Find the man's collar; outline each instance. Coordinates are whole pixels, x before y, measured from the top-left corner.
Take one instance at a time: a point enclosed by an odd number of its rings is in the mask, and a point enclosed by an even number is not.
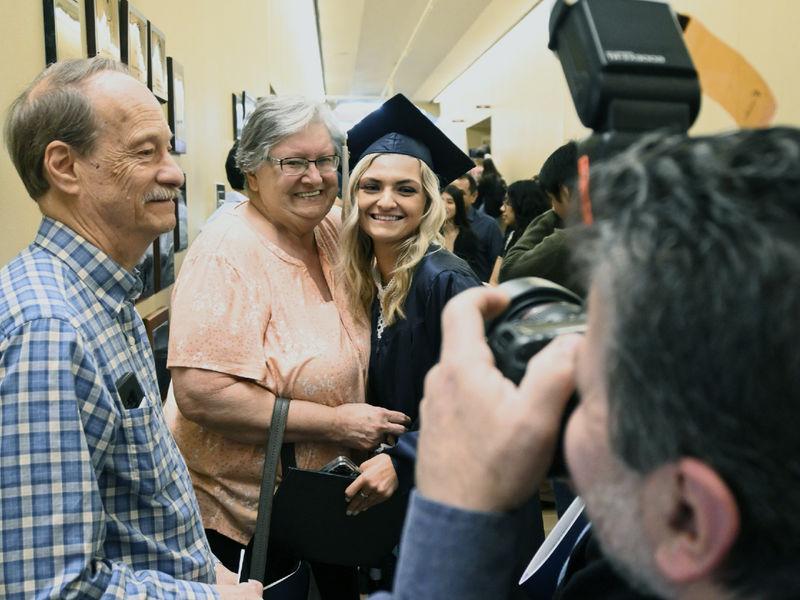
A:
[[[99,301],[112,312],[119,314],[126,300],[133,300],[140,295],[143,287],[141,279],[111,259],[108,255],[63,224],[48,217],[44,217],[37,233],[34,243],[63,261],[97,296]]]

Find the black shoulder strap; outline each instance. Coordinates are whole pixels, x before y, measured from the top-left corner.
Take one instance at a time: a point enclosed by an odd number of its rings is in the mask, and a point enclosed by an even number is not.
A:
[[[266,583],[265,578],[269,533],[278,458],[280,454],[289,406],[289,399],[276,396],[265,455],[259,501],[259,508],[253,542],[253,551],[250,566],[250,578]]]

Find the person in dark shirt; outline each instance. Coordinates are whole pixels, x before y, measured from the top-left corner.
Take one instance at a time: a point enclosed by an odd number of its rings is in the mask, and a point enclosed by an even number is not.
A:
[[[466,217],[466,210],[463,198],[463,192],[451,183],[441,193],[445,206],[447,218],[443,227],[444,241],[444,247],[466,261],[474,271],[479,268],[480,260],[480,245],[477,237],[472,230]]]
[[[503,248],[503,236],[495,219],[481,211],[477,210],[473,206],[477,197],[477,184],[475,180],[468,172],[451,182],[462,191],[467,211],[467,219],[472,229],[479,239],[481,252],[479,259],[479,269],[475,274],[483,281],[489,281],[496,258],[501,255]]]
[[[500,269],[499,282],[520,277],[541,277],[550,280],[578,293],[582,292],[580,283],[570,262],[568,245],[569,231],[563,228],[565,221],[572,212],[571,189],[577,174],[577,144],[572,140],[553,152],[543,164],[539,177],[542,187],[550,200],[552,208],[530,223],[525,231],[505,255]]]
[[[484,213],[495,219],[500,217],[502,203],[505,197],[507,187],[505,181],[495,165],[493,159],[487,156],[484,160],[482,173],[477,184],[477,193],[478,195],[476,203]]]

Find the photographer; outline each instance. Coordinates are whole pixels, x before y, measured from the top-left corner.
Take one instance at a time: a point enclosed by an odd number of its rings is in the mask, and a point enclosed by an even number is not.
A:
[[[800,598],[800,490],[800,452],[795,435],[800,411],[800,355],[795,348],[800,331],[797,291],[800,287],[800,130],[779,128],[703,138],[648,138],[592,172],[590,193],[595,225],[583,231],[575,251],[589,275],[588,334],[559,338],[531,359],[526,376],[518,387],[501,375],[484,340],[484,319],[498,315],[508,302],[497,289],[471,290],[454,299],[444,311],[442,359],[426,378],[417,469],[418,490],[410,503],[393,598],[502,598],[510,576],[510,549],[515,538],[514,512],[538,486],[552,457],[560,418],[574,386],[582,399],[568,424],[565,447],[573,484],[584,499],[596,536],[613,566],[632,584],[666,598]]]

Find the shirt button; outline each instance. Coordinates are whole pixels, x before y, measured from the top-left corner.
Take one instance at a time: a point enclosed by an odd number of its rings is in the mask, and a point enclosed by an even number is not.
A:
[[[130,346],[135,347],[136,343],[134,336],[130,335],[127,339]]]

